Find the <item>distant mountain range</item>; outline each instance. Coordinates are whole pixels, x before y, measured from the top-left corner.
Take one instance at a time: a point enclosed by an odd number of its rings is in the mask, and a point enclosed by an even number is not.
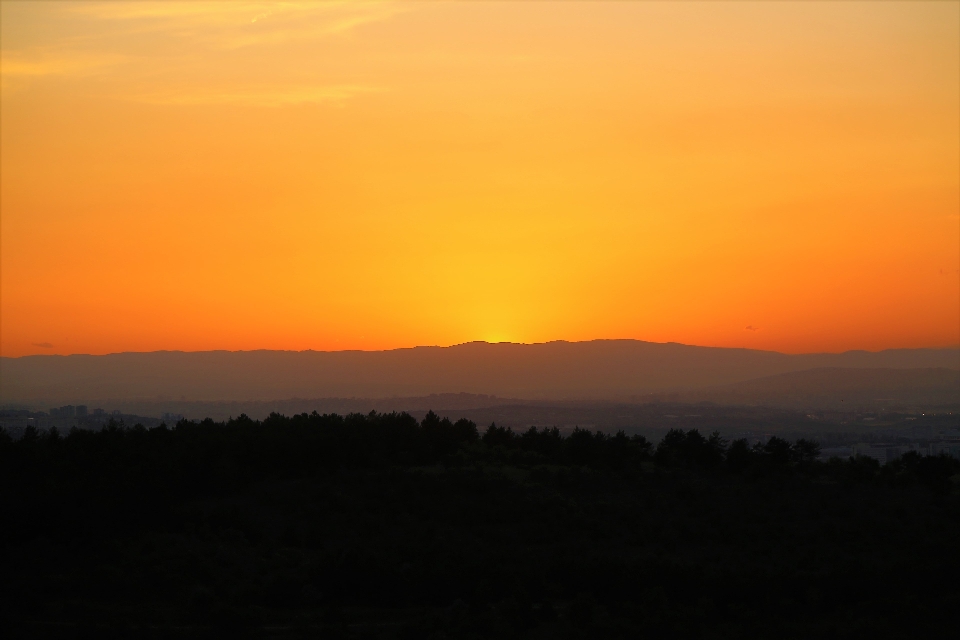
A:
[[[659,394],[680,394],[684,397],[727,401],[738,398],[745,402],[779,398],[802,402],[820,399],[877,398],[904,396],[960,403],[960,349],[909,349],[792,355],[760,350],[717,348],[626,340],[600,340],[585,342],[557,342],[525,344],[475,342],[449,347],[421,347],[383,351],[240,351],[120,353],[107,355],[33,356],[0,359],[0,404],[92,403],[98,400],[244,402],[296,398],[385,398],[467,393],[527,400],[644,402]]]
[[[874,369],[833,367],[791,372],[708,389],[697,390],[687,396],[691,399],[711,401],[726,404],[768,405],[780,407],[855,410],[859,407],[882,408],[940,408],[947,407],[960,408],[960,370],[945,368],[927,368],[905,369],[881,368]]]

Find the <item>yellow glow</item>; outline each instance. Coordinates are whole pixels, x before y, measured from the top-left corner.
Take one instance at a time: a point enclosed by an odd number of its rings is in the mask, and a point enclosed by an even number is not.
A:
[[[168,349],[371,349],[484,340],[521,342],[622,338],[801,351],[953,345],[960,342],[960,11],[958,3],[225,3],[3,3],[0,39],[0,208],[0,351],[4,355]]]

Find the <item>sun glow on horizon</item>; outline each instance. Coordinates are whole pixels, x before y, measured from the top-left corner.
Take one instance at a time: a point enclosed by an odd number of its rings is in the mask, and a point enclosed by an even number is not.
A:
[[[355,3],[3,2],[0,6],[0,338],[1,355],[169,350],[371,350],[471,342],[536,342],[617,338],[801,352],[960,345],[960,3]]]

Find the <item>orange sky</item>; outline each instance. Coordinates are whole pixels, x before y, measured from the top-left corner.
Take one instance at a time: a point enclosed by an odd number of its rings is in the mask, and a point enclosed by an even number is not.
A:
[[[530,3],[298,4],[2,3],[0,122],[0,354],[9,355],[171,349],[374,349],[480,340],[524,342],[625,338],[801,352],[960,344],[960,3]]]

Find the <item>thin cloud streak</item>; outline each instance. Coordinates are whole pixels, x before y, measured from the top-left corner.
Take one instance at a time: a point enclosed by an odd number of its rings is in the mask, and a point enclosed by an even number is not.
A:
[[[198,91],[191,89],[179,91],[132,96],[127,99],[148,104],[167,105],[232,105],[262,107],[275,107],[306,104],[339,103],[361,94],[383,92],[385,88],[350,85],[332,85],[330,86],[312,86],[281,88],[267,88],[236,91]]]
[[[203,44],[214,49],[228,50],[265,44],[286,43],[291,41],[346,34],[361,26],[387,20],[397,15],[412,11],[412,7],[393,3],[245,3],[239,4],[219,2],[193,3],[101,3],[71,7],[67,11],[100,22],[126,23],[121,28],[129,33],[152,33]]]
[[[74,25],[74,33],[60,37],[59,45],[3,50],[0,74],[4,91],[22,90],[41,77],[54,76],[66,79],[101,74],[101,80],[86,91],[111,99],[158,105],[200,105],[215,104],[272,107],[302,104],[340,103],[360,94],[381,92],[387,89],[348,77],[325,78],[294,73],[285,78],[275,78],[271,86],[241,83],[222,88],[210,87],[204,63],[215,64],[218,53],[247,49],[252,56],[257,48],[285,47],[296,41],[320,41],[326,38],[343,37],[364,25],[387,20],[412,8],[394,3],[335,3],[318,5],[313,3],[210,3],[149,2],[143,3],[104,3],[69,5],[58,10],[61,16],[67,16]],[[150,55],[129,46],[130,38],[150,43],[154,51]],[[131,78],[151,79],[149,89]]]
[[[13,51],[1,51],[0,56],[0,87],[6,91],[15,89],[20,85],[33,79],[52,76],[65,76],[82,77],[104,72],[110,67],[121,63],[129,58],[113,54],[93,54],[54,52],[43,51],[26,53]]]

